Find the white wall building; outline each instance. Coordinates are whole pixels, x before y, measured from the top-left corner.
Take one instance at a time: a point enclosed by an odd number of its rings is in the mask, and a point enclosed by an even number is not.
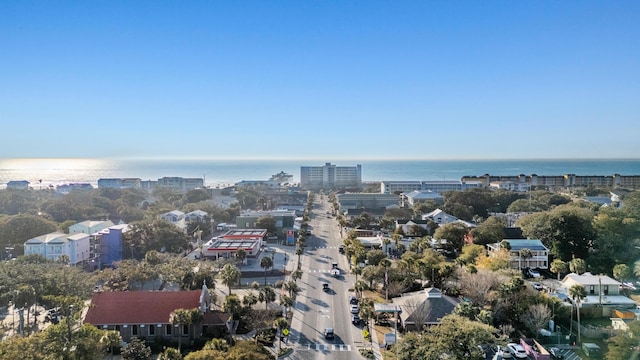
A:
[[[301,187],[305,189],[323,189],[346,188],[352,187],[359,188],[362,184],[362,174],[361,164],[354,167],[338,166],[326,162],[324,166],[301,166]]]
[[[69,259],[71,265],[79,264],[90,259],[90,238],[89,234],[78,233],[76,234],[67,234],[59,232],[55,232],[36,237],[28,240],[24,244],[24,255],[41,255],[49,260],[56,261],[65,254]]]

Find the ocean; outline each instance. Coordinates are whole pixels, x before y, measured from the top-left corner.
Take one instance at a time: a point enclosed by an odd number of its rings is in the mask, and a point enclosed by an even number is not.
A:
[[[208,186],[230,185],[243,180],[265,180],[282,171],[293,176],[294,182],[300,182],[300,166],[322,166],[327,162],[340,166],[351,166],[362,165],[362,181],[367,182],[375,181],[428,180],[460,180],[462,176],[499,175],[562,175],[566,174],[587,175],[640,175],[640,159],[625,159],[509,160],[344,160],[337,161],[273,160],[197,160],[155,159],[150,160],[58,159],[0,159],[0,187],[12,180],[28,180],[34,188],[74,182],[85,182],[97,186],[97,180],[101,178],[139,178],[143,180],[156,180],[163,177],[188,177],[203,178]]]

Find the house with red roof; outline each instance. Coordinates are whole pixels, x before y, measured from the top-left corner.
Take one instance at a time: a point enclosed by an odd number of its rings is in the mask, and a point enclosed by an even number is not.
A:
[[[161,338],[167,341],[178,341],[181,335],[184,342],[225,331],[229,314],[211,310],[211,297],[208,289],[205,284],[201,290],[185,291],[154,291],[94,292],[84,322],[105,330],[117,330],[126,343],[133,337],[149,341],[154,341]],[[193,309],[198,308],[203,316],[199,323],[184,326],[180,329],[170,323],[170,314],[177,309]]]

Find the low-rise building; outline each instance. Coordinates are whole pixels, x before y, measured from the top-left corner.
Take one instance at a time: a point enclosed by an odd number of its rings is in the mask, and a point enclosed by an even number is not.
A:
[[[549,249],[544,246],[541,240],[535,239],[503,239],[503,241],[507,241],[510,246],[510,264],[511,268],[516,269],[534,268],[547,269],[549,265]],[[494,254],[501,250],[500,243],[487,244],[487,246],[490,255]],[[523,256],[523,252],[527,248],[530,252],[531,257]]]
[[[100,329],[117,331],[127,343],[133,336],[143,340],[154,341],[162,340],[177,343],[181,337],[182,344],[205,337],[212,338],[214,334],[219,335],[225,332],[229,314],[211,310],[211,296],[205,284],[202,290],[186,291],[126,291],[94,292],[83,323],[93,325]],[[171,323],[171,313],[179,309],[197,309],[202,316],[200,320],[190,325],[184,325],[180,328]]]
[[[67,257],[70,265],[78,265],[90,259],[90,235],[81,233],[73,234],[68,234],[60,232],[55,232],[43,235],[27,240],[24,244],[24,255],[40,255],[51,261],[57,261],[63,256]]]

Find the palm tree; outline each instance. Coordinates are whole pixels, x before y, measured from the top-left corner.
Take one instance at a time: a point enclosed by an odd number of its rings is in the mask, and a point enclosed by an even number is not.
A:
[[[301,260],[301,256],[304,252],[304,249],[300,246],[296,248],[295,253],[298,257],[298,268],[300,265]]]
[[[265,303],[265,310],[269,309],[268,308],[268,303],[275,301],[276,297],[276,296],[275,292],[273,288],[269,286],[264,286],[260,291],[258,297],[259,301]]]
[[[268,256],[263,256],[260,262],[260,267],[264,269],[265,273],[264,278],[264,284],[266,287],[267,283],[267,272],[273,265],[273,260]]]
[[[191,310],[194,310],[199,313],[198,309],[187,310],[188,309],[175,309],[170,315],[169,321],[174,327],[178,327],[179,331],[178,335],[179,345],[178,350],[181,351],[181,341],[183,333],[183,329],[184,325],[190,325],[194,322],[194,317]]]
[[[529,264],[528,263],[528,259],[532,258],[533,255],[530,249],[526,248],[522,249],[519,251],[520,258],[524,258],[525,265]],[[519,265],[520,269],[522,268],[521,264],[520,266]],[[528,267],[530,266],[525,266]]]
[[[239,286],[241,283],[241,268],[243,264],[245,259],[247,258],[247,254],[245,250],[243,249],[238,249],[236,252],[236,257],[241,261],[239,262],[240,276],[239,275],[238,280]]]
[[[581,285],[577,284],[572,286],[569,290],[569,295],[574,301],[576,305],[577,310],[578,332],[578,343],[580,343],[580,304],[582,300],[587,296],[585,288]]]
[[[551,271],[556,273],[557,275],[557,280],[560,281],[560,277],[562,273],[567,271],[568,267],[567,263],[565,262],[560,259],[554,259],[550,265],[550,269]]]
[[[586,263],[584,259],[577,258],[573,258],[569,263],[569,267],[572,272],[577,274],[580,275],[586,271]]]
[[[118,331],[110,330],[111,331],[106,331],[106,333],[102,336],[101,341],[104,345],[108,347],[110,351],[109,350],[112,359],[114,355],[114,348],[119,345],[120,345],[122,341],[122,337]]]
[[[295,281],[291,280],[283,284],[284,289],[288,291],[289,295],[289,296],[293,298],[295,294],[296,295],[299,294],[301,290],[300,288]]]
[[[388,257],[388,245],[390,244],[391,240],[387,237],[383,237],[382,241],[384,245],[384,252]]]
[[[287,326],[289,325],[286,319],[282,317],[280,317],[275,320],[274,321],[274,325],[279,331],[281,335],[283,331],[283,330],[289,327]],[[279,349],[281,349],[281,342],[282,336],[283,335],[279,336]]]
[[[296,281],[301,278],[303,273],[302,272],[301,270],[295,270],[292,274],[292,278],[295,282]]]
[[[231,264],[225,264],[220,273],[221,278],[224,285],[227,285],[229,290],[229,294],[231,294],[231,285],[236,283],[240,277],[240,271],[235,265]]]

